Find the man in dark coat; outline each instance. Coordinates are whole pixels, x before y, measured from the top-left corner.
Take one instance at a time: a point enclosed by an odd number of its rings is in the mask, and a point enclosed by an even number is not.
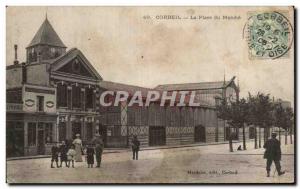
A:
[[[268,139],[264,145],[263,147],[266,149],[264,155],[264,159],[267,159],[266,167],[267,173],[267,177],[271,176],[270,175],[271,165],[273,161],[274,161],[276,168],[277,171],[279,176],[284,174],[285,172],[281,170],[280,159],[281,161],[281,149],[279,140],[276,139],[277,134],[276,133],[272,133],[272,135],[271,139]]]
[[[99,168],[101,163],[103,150],[104,150],[104,144],[100,134],[96,133],[95,136],[94,140],[93,138],[93,143],[95,146],[95,152],[97,164],[96,168]]]
[[[88,168],[93,168],[94,162],[94,156],[95,152],[93,147],[92,144],[89,144],[88,143],[86,152],[87,156],[87,160]]]
[[[132,146],[133,156],[133,160],[136,160],[134,159],[138,160],[138,152],[140,148],[140,142],[137,138],[137,136],[134,136],[132,142]]]
[[[68,162],[67,155],[68,149],[65,143],[65,141],[62,141],[62,145],[60,147],[60,167],[62,167],[62,163],[65,162],[66,167],[68,167]]]
[[[52,146],[51,151],[52,158],[51,159],[51,168],[54,168],[53,164],[54,160],[56,163],[56,167],[59,168],[58,162],[59,150],[59,143],[56,143],[56,144]]]

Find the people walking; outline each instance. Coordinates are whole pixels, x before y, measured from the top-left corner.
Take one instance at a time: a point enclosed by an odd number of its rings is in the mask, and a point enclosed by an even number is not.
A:
[[[140,148],[140,142],[137,138],[136,134],[133,138],[132,143],[132,148],[133,156],[133,160],[138,160],[138,152]]]
[[[279,140],[276,139],[277,134],[276,133],[272,133],[271,137],[272,138],[267,140],[263,147],[266,149],[264,155],[264,159],[267,159],[266,166],[267,173],[267,177],[270,177],[271,166],[273,161],[274,161],[278,175],[280,176],[284,174],[285,172],[286,171],[281,171],[281,167],[280,163],[281,157],[281,149]]]
[[[95,146],[95,152],[97,164],[97,166],[95,167],[99,168],[101,164],[102,159],[102,155],[104,148],[104,144],[100,134],[96,133],[95,136],[94,141],[93,139],[93,143]]]
[[[76,134],[76,139],[74,139],[73,144],[75,147],[76,155],[75,160],[76,162],[80,162],[84,161],[82,159],[82,140],[80,138],[80,134]]]
[[[77,154],[75,150],[75,146],[73,144],[70,149],[69,149],[67,153],[68,163],[68,169],[70,167],[70,163],[72,162],[72,166],[74,169],[74,163],[76,155]]]
[[[91,144],[87,144],[86,152],[87,156],[87,160],[88,168],[93,168],[94,162],[94,157],[95,151],[92,145]]]
[[[56,143],[56,144],[52,146],[51,151],[52,158],[51,159],[51,168],[55,168],[53,165],[54,160],[56,163],[56,167],[59,168],[58,162],[59,150],[59,143]]]
[[[60,167],[62,167],[62,163],[65,162],[66,167],[68,167],[68,162],[67,155],[68,149],[66,145],[65,141],[62,141],[62,145],[60,147]]]

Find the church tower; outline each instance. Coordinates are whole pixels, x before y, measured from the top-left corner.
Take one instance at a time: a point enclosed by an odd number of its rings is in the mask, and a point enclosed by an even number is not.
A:
[[[26,47],[27,61],[28,63],[45,61],[48,60],[54,59],[66,52],[66,47],[61,40],[46,17],[45,21],[43,23],[28,46]]]

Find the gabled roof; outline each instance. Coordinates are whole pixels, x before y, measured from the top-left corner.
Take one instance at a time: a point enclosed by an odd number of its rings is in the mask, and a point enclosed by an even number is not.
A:
[[[130,85],[119,83],[108,81],[101,81],[100,83],[99,81],[99,86],[104,89],[116,92],[117,91],[124,91],[128,92],[131,97],[136,91],[141,91],[142,95],[142,97],[146,97],[149,90],[151,90],[150,88],[146,88],[132,85]]]
[[[62,47],[66,48],[62,41],[57,34],[50,23],[47,18],[46,18],[42,25],[41,25],[39,29],[30,43],[27,48],[30,47],[41,44],[44,45],[49,45],[58,47]]]
[[[116,92],[119,91],[124,91],[129,93],[129,97],[132,97],[137,91],[141,91],[142,97],[144,99],[146,99],[149,91],[157,91],[159,94],[160,95],[158,100],[157,101],[161,100],[162,91],[161,91],[154,89],[137,86],[125,84],[108,81],[100,81],[98,85],[102,88],[108,90]],[[175,102],[179,102],[180,97],[178,94],[175,99]],[[168,92],[169,97],[171,94],[171,92]]]
[[[154,89],[168,91],[185,90],[197,90],[214,89],[220,89],[226,87],[232,83],[234,81],[235,77],[233,77],[230,81],[226,81],[208,82],[190,83],[176,84],[171,84],[159,85]]]
[[[81,51],[76,48],[73,48],[68,51],[55,59],[54,60],[49,63],[51,63],[51,67],[52,71],[55,71],[67,64],[75,58],[78,57],[80,57],[83,61],[85,65],[92,73],[98,80],[102,80],[102,78],[97,71],[87,59],[83,54]]]

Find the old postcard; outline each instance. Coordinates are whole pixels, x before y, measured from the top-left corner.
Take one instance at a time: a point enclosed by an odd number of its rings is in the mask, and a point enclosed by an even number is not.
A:
[[[120,183],[143,184],[152,183],[165,184],[190,183],[203,184],[242,183],[295,184],[295,148],[294,81],[295,77],[294,64],[294,7],[169,7],[165,6],[139,7],[28,7],[7,6],[6,11],[6,180],[8,184],[38,183],[56,184],[75,183],[113,184]]]

